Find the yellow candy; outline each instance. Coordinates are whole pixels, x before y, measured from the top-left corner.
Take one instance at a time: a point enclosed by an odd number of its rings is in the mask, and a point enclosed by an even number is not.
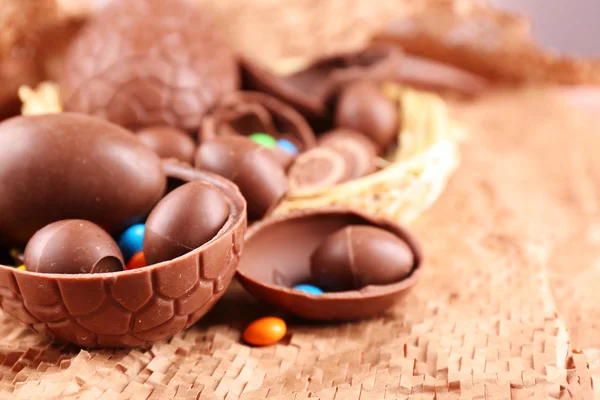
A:
[[[280,340],[285,336],[287,329],[285,322],[281,318],[273,317],[265,317],[256,320],[246,327],[243,333],[243,340],[248,344],[261,346],[274,344]]]
[[[26,270],[25,265],[21,265],[17,267],[17,269],[25,271]]]

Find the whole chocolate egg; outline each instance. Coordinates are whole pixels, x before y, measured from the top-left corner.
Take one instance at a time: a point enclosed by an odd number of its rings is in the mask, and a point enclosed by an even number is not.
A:
[[[159,158],[130,132],[118,126],[98,118],[71,113],[15,117],[0,123],[0,147],[2,154],[0,165],[0,243],[12,246],[24,246],[35,232],[50,223],[65,219],[77,218],[94,222],[110,233],[116,233],[144,216],[161,198],[165,190],[166,180]]]
[[[201,181],[192,181],[181,186],[171,192],[161,200],[151,212],[146,222],[144,237],[143,250],[146,262],[149,265],[173,259],[200,247],[214,237],[225,224],[230,214],[230,208],[224,194],[212,185]]]
[[[123,257],[117,244],[108,233],[98,226],[88,221],[72,219],[59,221],[50,224],[35,233],[25,248],[24,262],[28,271],[47,273],[69,274],[115,272],[123,269]]]
[[[399,109],[394,103],[385,97],[376,83],[367,81],[359,81],[350,84],[342,91],[338,98],[335,113],[335,126],[339,128],[346,128],[361,132],[367,136],[377,144],[382,151],[397,138],[399,126]]]
[[[368,285],[383,285],[399,281],[410,273],[414,265],[414,255],[407,243],[389,231],[372,226],[350,225],[333,233],[324,240],[311,256],[311,274],[315,284],[324,290],[333,291],[356,290]]]
[[[195,159],[195,167],[218,174],[232,181],[238,186],[248,205],[248,218],[253,219],[260,219],[283,197],[288,188],[285,172],[280,162],[269,149],[246,137],[240,136],[221,136],[203,143],[198,148]]]
[[[239,75],[238,66],[233,53],[219,36],[211,21],[198,10],[191,2],[183,0],[129,0],[115,1],[88,23],[74,40],[65,57],[64,70],[60,82],[61,92],[66,109],[102,117],[123,126],[134,128],[159,124],[167,124],[186,130],[194,130],[198,128],[204,114],[222,94],[235,90],[239,85]]]
[[[192,165],[194,155],[196,148],[196,144],[190,135],[176,128],[163,125],[144,128],[136,132],[136,137],[148,146],[161,158],[174,158]]]

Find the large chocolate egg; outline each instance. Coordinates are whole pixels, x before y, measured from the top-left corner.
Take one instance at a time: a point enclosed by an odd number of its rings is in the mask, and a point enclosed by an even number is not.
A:
[[[219,37],[212,23],[189,2],[184,0],[129,0],[114,2],[90,22],[74,40],[66,56],[60,87],[66,109],[103,117],[120,125],[132,128],[158,124],[166,124],[193,131],[198,128],[204,114],[222,94],[236,89],[239,85],[238,66],[232,52]]]
[[[283,197],[288,188],[287,182],[283,168],[279,161],[269,149],[245,137],[239,136],[223,136],[204,142],[199,147],[196,154],[195,167],[218,174],[236,183],[246,200],[248,207],[248,218],[253,219],[260,219]]]
[[[2,152],[0,159],[0,243],[13,246],[24,246],[34,233],[46,225],[60,220],[76,218],[88,220],[97,224],[111,233],[117,232],[143,216],[158,202],[165,190],[166,180],[159,158],[130,132],[106,121],[84,115],[68,113],[15,117],[0,124],[0,148]]]
[[[146,222],[143,249],[146,262],[149,265],[173,259],[200,247],[214,237],[226,223],[230,213],[230,208],[226,198],[219,189],[208,183],[200,181],[193,181],[179,187],[171,192],[160,201],[150,214]]]
[[[148,146],[162,159],[174,158],[192,165],[194,155],[196,148],[196,144],[190,135],[178,129],[168,126],[162,125],[144,128],[136,132],[136,137]]]
[[[47,273],[68,274],[113,272],[122,270],[124,261],[118,246],[109,234],[98,226],[88,221],[71,219],[59,221],[50,224],[35,233],[25,248],[24,261],[28,271]]]
[[[311,271],[313,282],[326,291],[339,291],[359,289],[368,285],[381,285],[390,284],[401,280],[411,272],[414,264],[414,257],[413,252],[406,242],[387,230],[372,226],[350,225],[327,237],[315,251],[311,258]]]

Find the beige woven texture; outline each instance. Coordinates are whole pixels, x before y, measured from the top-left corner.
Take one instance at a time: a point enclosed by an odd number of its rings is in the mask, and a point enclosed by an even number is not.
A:
[[[403,301],[383,316],[350,324],[313,324],[288,318],[289,334],[279,345],[255,349],[240,343],[240,332],[251,319],[276,312],[256,302],[235,285],[200,324],[148,350],[116,351],[87,351],[51,345],[2,315],[0,338],[0,398],[119,398],[294,399],[454,399],[593,398],[592,374],[597,372],[593,349],[584,354],[570,354],[568,329],[577,333],[580,345],[592,346],[594,324],[578,323],[576,299],[570,299],[582,286],[565,278],[591,264],[589,257],[579,254],[575,265],[568,256],[578,249],[567,244],[580,229],[572,220],[593,224],[598,199],[599,170],[591,168],[600,139],[593,124],[544,96],[514,93],[480,100],[473,104],[452,107],[456,118],[470,127],[471,134],[462,147],[462,164],[439,201],[410,227],[422,242],[426,257],[423,278]]]

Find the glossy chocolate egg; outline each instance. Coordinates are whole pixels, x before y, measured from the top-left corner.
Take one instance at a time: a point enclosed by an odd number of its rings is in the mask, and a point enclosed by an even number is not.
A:
[[[129,0],[113,2],[90,21],[74,39],[65,58],[63,75],[60,81],[61,92],[66,109],[99,116],[126,127],[137,128],[160,124],[166,124],[190,131],[198,128],[205,113],[222,94],[235,90],[239,85],[239,75],[238,66],[233,53],[221,38],[211,21],[191,2],[183,0]]]
[[[130,132],[104,120],[80,114],[60,113],[44,115],[15,117],[0,124],[0,149],[3,149],[0,164],[0,243],[13,246],[24,246],[35,232],[50,223],[65,219],[75,218],[88,220],[97,224],[110,233],[115,233],[129,226],[147,213],[163,195],[167,183],[159,158]]]
[[[198,148],[195,159],[195,167],[218,174],[236,183],[248,203],[248,215],[250,219],[261,219],[283,196],[287,190],[287,182],[283,168],[278,159],[273,155],[271,150],[245,137],[239,136],[224,136],[202,143]]]
[[[176,128],[163,125],[161,126],[154,126],[142,129],[136,132],[136,136],[145,144],[151,148],[159,157],[164,159],[169,158],[174,158],[192,165],[196,148],[196,144],[190,135]]]
[[[67,274],[114,272],[123,269],[124,260],[118,246],[109,234],[97,225],[85,220],[72,219],[59,221],[48,225],[35,233],[25,248],[24,261],[28,271],[44,273]]]
[[[399,125],[399,109],[394,103],[385,97],[376,83],[364,81],[360,81],[348,85],[341,93],[338,99],[335,112],[335,126],[341,128],[346,128],[361,132],[366,135],[378,145],[381,151],[391,144],[392,144],[398,135]]]
[[[200,247],[212,239],[221,230],[230,215],[230,207],[224,195],[215,187],[207,183],[199,181],[193,181],[179,187],[171,192],[161,200],[148,216],[144,237],[143,250],[146,262],[149,265],[173,259]]]
[[[386,230],[371,226],[350,225],[328,236],[315,251],[311,258],[311,270],[312,278],[316,285],[327,291],[342,291],[359,289],[368,285],[385,285],[399,281],[410,273],[414,264],[414,255],[408,244],[392,233]]]

